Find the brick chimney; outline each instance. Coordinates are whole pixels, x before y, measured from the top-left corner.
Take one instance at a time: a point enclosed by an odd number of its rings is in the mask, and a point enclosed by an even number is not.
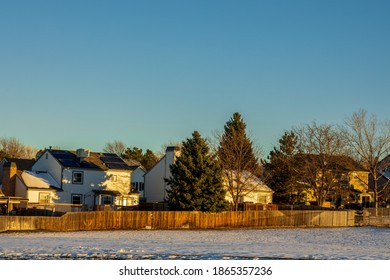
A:
[[[15,183],[17,170],[17,166],[15,162],[8,163],[8,162],[4,164],[3,169],[2,191],[5,196],[15,196]]]

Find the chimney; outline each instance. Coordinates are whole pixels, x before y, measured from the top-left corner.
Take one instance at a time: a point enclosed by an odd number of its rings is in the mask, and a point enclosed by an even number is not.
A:
[[[76,150],[76,155],[79,160],[79,162],[81,162],[85,160],[85,158],[89,157],[90,155],[90,151],[85,149],[84,149],[81,148]]]
[[[176,160],[180,155],[180,147],[176,146],[169,146],[166,148],[165,163],[165,169],[164,178],[170,178],[171,176],[171,172],[170,167]],[[167,184],[164,180],[164,199],[166,199],[166,191],[168,188]]]
[[[180,156],[180,147],[178,146],[168,146],[166,149],[166,155],[171,155],[175,158],[179,156]]]
[[[15,162],[8,163],[8,162],[4,164],[3,171],[3,181],[2,192],[3,192],[5,196],[15,196],[15,182],[16,180],[17,166]]]

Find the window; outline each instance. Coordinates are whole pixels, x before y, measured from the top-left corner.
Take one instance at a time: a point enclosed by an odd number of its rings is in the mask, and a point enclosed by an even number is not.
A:
[[[71,199],[71,203],[74,204],[82,204],[82,195],[80,194],[72,194]]]
[[[111,175],[110,180],[112,182],[117,182],[117,175]]]
[[[140,192],[144,191],[144,182],[132,182],[132,187],[138,191]]]
[[[81,171],[73,171],[72,179],[72,183],[75,184],[83,184],[83,172]]]
[[[39,204],[49,204],[50,202],[50,193],[39,193]]]
[[[257,199],[257,203],[259,203],[266,204],[267,202],[267,197],[268,196],[264,195],[259,194]]]
[[[103,204],[107,205],[112,204],[112,196],[109,196],[105,195],[107,196],[102,196],[102,204]]]

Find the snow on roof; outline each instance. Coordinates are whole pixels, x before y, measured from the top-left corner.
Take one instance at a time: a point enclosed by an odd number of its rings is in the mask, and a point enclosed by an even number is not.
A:
[[[244,170],[241,174],[241,180],[246,184],[244,185],[248,185],[250,189],[253,189],[253,191],[273,192],[273,190],[269,187],[259,178],[254,175],[250,172]],[[233,180],[236,180],[236,175],[237,177],[236,171],[225,171],[225,175],[226,175],[226,173],[230,175],[228,176],[232,176]]]
[[[42,172],[23,171],[22,175],[21,175],[24,182],[27,187],[42,188],[47,189],[51,187],[60,188],[60,186],[49,173],[43,172]]]

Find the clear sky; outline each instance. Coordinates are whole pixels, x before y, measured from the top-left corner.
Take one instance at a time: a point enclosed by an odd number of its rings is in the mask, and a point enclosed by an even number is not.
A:
[[[66,149],[85,148],[100,152],[108,141],[121,140],[127,145],[153,149],[157,153],[166,142],[186,140],[195,129],[205,137],[210,137],[217,130],[221,131],[234,112],[240,112],[255,143],[263,148],[265,157],[285,131],[302,124],[311,122],[340,124],[353,112],[361,108],[377,115],[379,119],[389,119],[390,89],[390,1],[384,0],[306,0],[255,0],[194,0],[160,1],[142,0],[136,1],[100,0],[0,0],[0,137],[17,137],[22,143],[38,148],[57,146]]]

